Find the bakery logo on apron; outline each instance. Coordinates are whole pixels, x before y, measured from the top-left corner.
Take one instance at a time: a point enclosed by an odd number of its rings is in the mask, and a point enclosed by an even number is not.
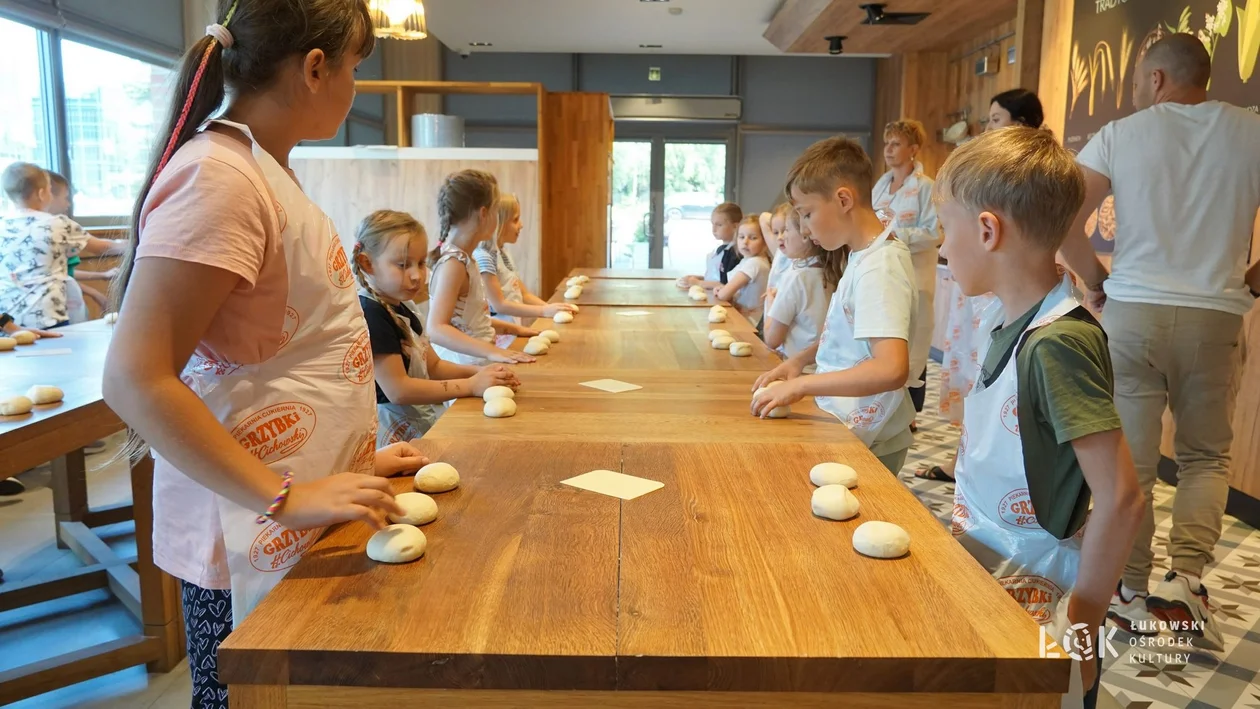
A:
[[[284,459],[301,449],[311,437],[316,426],[317,417],[314,409],[306,404],[295,402],[287,402],[268,407],[246,418],[232,431],[232,435],[240,444],[263,462],[270,463]]]
[[[1002,425],[1011,433],[1018,436],[1020,432],[1019,428],[1017,399],[1017,395],[1013,395],[1005,401],[1001,408],[1000,415]]]
[[[282,234],[287,229],[288,223],[287,213],[279,201],[273,201],[274,207],[276,212],[279,230]]]
[[[399,421],[388,431],[387,442],[392,445],[399,442],[408,441],[419,438],[415,429],[408,420],[404,419]]]
[[[225,376],[233,374],[243,367],[238,364],[216,360],[200,354],[194,353],[185,369],[186,374],[202,375]]]
[[[961,494],[956,494],[951,517],[951,532],[953,536],[960,536],[976,525],[973,519],[965,498]]]
[[[898,225],[904,227],[913,227],[918,221],[918,216],[917,212],[911,211],[907,211],[898,215]]]
[[[1054,583],[1043,577],[1032,575],[1017,575],[998,578],[999,582],[1008,593],[1017,602],[1040,624],[1049,623],[1053,618],[1053,611],[1064,592]]]
[[[290,306],[286,306],[285,316],[282,334],[279,349],[283,349],[292,339],[297,330],[300,325],[300,316],[296,309]]]
[[[375,467],[375,446],[377,435],[377,424],[374,423],[371,430],[363,439],[356,448],[351,460],[352,472],[359,472],[363,474],[373,474]]]
[[[998,505],[998,512],[1000,519],[1012,526],[1020,528],[1035,528],[1039,527],[1028,489],[1017,489],[1004,496]]]
[[[250,548],[249,557],[252,566],[260,572],[274,572],[286,570],[296,564],[307,550],[318,540],[322,529],[309,530],[298,532],[286,528],[273,521],[265,527],[255,539]]]
[[[855,321],[855,312],[851,304],[847,303],[843,303],[842,310],[849,325],[853,325]]]
[[[370,346],[370,337],[368,332],[365,328],[350,346],[343,359],[342,370],[343,377],[356,384],[365,384],[373,379],[373,369]]]
[[[877,400],[864,406],[860,406],[851,411],[845,423],[852,429],[864,430],[872,427],[884,419],[885,411],[883,404]]]
[[[965,424],[961,426],[961,430],[956,459],[961,459],[966,450],[968,441],[968,433]]]
[[[332,238],[327,257],[327,274],[332,284],[338,288],[343,289],[350,287],[353,283],[354,277],[349,265],[345,252],[338,238]]]

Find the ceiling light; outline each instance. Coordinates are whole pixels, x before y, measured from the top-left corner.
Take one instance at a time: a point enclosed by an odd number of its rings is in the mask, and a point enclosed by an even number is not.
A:
[[[428,37],[424,6],[421,0],[370,0],[369,9],[372,15],[375,35],[382,38],[405,39],[423,39]]]
[[[486,42],[469,42],[469,47],[492,47],[494,43]]]

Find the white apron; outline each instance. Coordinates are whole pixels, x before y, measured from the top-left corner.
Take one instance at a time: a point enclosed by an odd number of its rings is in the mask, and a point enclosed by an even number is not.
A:
[[[493,252],[497,261],[496,266],[501,289],[505,300],[523,304],[523,294],[519,278],[509,258],[505,253],[503,245],[499,245]],[[518,324],[522,323],[521,319],[513,316],[502,314],[494,314],[495,319]]]
[[[390,403],[377,403],[378,428],[375,448],[380,449],[399,442],[419,439],[433,426],[443,409],[442,405],[402,405]],[[429,338],[410,332],[410,339],[408,376],[417,379],[429,379],[426,356],[430,346]]]
[[[467,293],[457,299],[450,324],[471,337],[493,344],[495,340],[495,333],[491,319],[488,302],[484,293],[484,287],[474,260],[464,251],[449,245],[441,254],[431,271],[435,275],[441,265],[450,260],[458,261],[464,265],[467,275]],[[431,346],[441,359],[462,364],[479,366],[487,364],[488,360],[476,355],[470,355],[453,351],[435,343]],[[430,279],[430,301],[433,299],[432,287],[436,279]]]
[[[965,400],[963,434],[960,442],[951,530],[960,543],[981,563],[1031,616],[1060,644],[1066,625],[1066,599],[1077,577],[1083,528],[1070,539],[1060,540],[1039,526],[1029,496],[1017,415],[1018,388],[1017,355],[1013,353],[997,380],[987,389],[980,380]],[[1070,282],[1066,281],[1050,293],[1021,337],[1021,345],[1032,332],[1051,323],[1075,309],[1080,304],[1072,297]],[[1073,665],[1074,686],[1079,686],[1079,668]],[[1064,706],[1080,706],[1081,697],[1077,696],[1073,705],[1065,698]]]
[[[332,221],[307,198],[295,180],[265,151],[254,142],[253,155],[269,185],[275,205],[285,255],[289,288],[282,344],[275,357],[253,366],[219,362],[195,354],[180,375],[239,443],[279,474],[292,471],[296,483],[310,482],[341,471],[373,474],[376,434],[374,379],[369,337],[347,258]],[[260,526],[257,513],[218,496],[217,500],[230,572],[234,623],[237,627],[267,593],[277,584],[321,535],[323,530],[291,531],[272,521]],[[253,141],[249,127],[226,121],[215,122],[238,129]]]
[[[838,418],[869,448],[876,449],[876,445],[909,428],[914,416],[914,409],[909,403],[907,390],[904,386],[896,390],[862,397],[822,396],[815,399],[817,405]],[[855,338],[853,327],[854,323],[856,278],[854,264],[850,263],[839,283],[829,305],[816,356],[817,373],[822,374],[851,368],[873,356],[869,341]],[[876,250],[887,247],[892,242],[885,231],[868,249],[867,257]],[[896,451],[876,451],[878,456]],[[911,372],[911,378],[917,377],[917,373]]]
[[[936,290],[936,267],[939,261],[939,247],[938,220],[930,198],[934,182],[924,175],[922,164],[915,162],[915,172],[908,177],[896,193],[890,192],[893,175],[889,170],[873,187],[873,205],[885,227],[892,226],[898,236],[910,249],[916,284],[919,294],[918,318],[910,356],[910,376],[912,382],[917,380],[926,368],[929,357],[934,326],[934,298]]]
[[[719,282],[721,273],[721,262],[724,252],[720,244],[714,251],[709,253],[706,257],[706,267],[704,277],[704,281]]]

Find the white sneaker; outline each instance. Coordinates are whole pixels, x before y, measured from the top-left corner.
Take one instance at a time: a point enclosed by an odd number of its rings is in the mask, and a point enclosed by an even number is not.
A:
[[[1154,636],[1159,634],[1159,620],[1147,610],[1147,594],[1134,594],[1132,599],[1125,601],[1121,583],[1118,583],[1105,617],[1122,630],[1132,634],[1146,636]]]
[[[1199,583],[1199,590],[1192,590],[1186,577],[1170,570],[1147,600],[1147,606],[1155,616],[1166,623],[1168,628],[1178,636],[1187,638],[1195,647],[1220,652],[1224,650],[1223,638],[1210,607],[1206,587]]]

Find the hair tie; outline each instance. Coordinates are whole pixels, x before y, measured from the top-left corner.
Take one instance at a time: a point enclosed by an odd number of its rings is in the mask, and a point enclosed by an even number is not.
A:
[[[206,35],[211,37],[217,41],[225,49],[231,48],[234,44],[234,38],[230,31],[223,25],[219,24],[213,24],[206,27]]]

